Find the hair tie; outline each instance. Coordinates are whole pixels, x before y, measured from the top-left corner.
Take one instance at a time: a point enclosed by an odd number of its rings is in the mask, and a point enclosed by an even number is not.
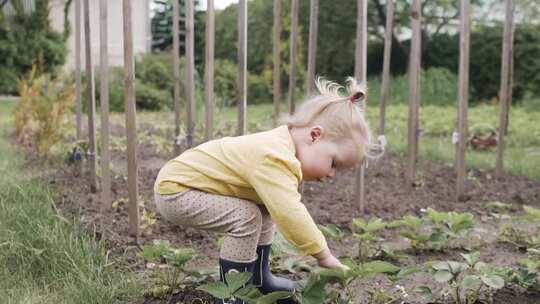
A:
[[[363,92],[358,92],[354,94],[349,97],[348,99],[351,103],[355,103],[357,101],[361,99],[365,96]]]

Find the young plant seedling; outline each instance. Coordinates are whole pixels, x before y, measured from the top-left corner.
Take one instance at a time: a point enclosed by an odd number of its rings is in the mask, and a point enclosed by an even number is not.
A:
[[[372,218],[367,222],[362,218],[355,218],[353,221],[353,226],[360,232],[352,234],[359,240],[358,253],[358,258],[360,262],[365,262],[372,258],[384,255],[395,257],[395,254],[387,247],[383,246],[380,242],[385,239],[380,234],[387,226],[386,222],[379,218]]]
[[[396,280],[401,279],[415,272],[408,269],[403,269],[390,263],[382,261],[374,261],[361,264],[356,264],[351,258],[346,258],[341,261],[350,268],[346,270],[340,269],[333,269],[315,268],[310,274],[306,282],[301,284],[299,302],[305,304],[320,304],[327,303],[350,304],[357,303],[350,286],[354,280],[367,278],[377,274],[384,274]],[[326,288],[328,284],[336,284],[340,287],[327,293]]]
[[[169,294],[181,289],[183,284],[188,283],[197,283],[205,280],[210,276],[211,272],[189,270],[185,268],[185,264],[193,258],[196,254],[195,250],[191,248],[172,248],[169,241],[163,240],[154,240],[152,245],[142,247],[141,256],[145,259],[152,262],[148,267],[156,270],[152,273],[155,277],[156,284],[149,293],[156,297],[160,297],[166,294]]]
[[[395,227],[404,226],[405,230],[401,231],[400,235],[410,240],[412,248],[416,250],[433,250],[438,251],[443,250],[449,247],[461,247],[456,244],[461,237],[473,228],[474,224],[473,220],[474,216],[470,213],[444,212],[439,212],[429,207],[426,211],[426,216],[422,218],[410,215],[406,215],[400,220],[390,223],[389,227]]]
[[[503,277],[497,271],[497,269],[479,261],[479,252],[469,254],[461,254],[467,263],[453,261],[429,262],[433,278],[440,283],[446,283],[447,285],[441,292],[435,293],[427,286],[422,286],[416,289],[432,301],[436,302],[441,300],[443,294],[447,293],[452,294],[454,301],[458,304],[475,304],[482,294],[481,292],[487,289],[489,291],[502,288],[505,282]],[[491,297],[491,291],[486,295]]]
[[[207,292],[216,298],[229,301],[233,301],[237,299],[243,300],[249,304],[272,304],[281,299],[284,299],[292,296],[292,293],[283,291],[274,292],[264,295],[253,285],[249,282],[252,274],[248,272],[230,272],[225,274],[225,279],[226,283],[222,282],[215,282],[199,286],[197,289]]]

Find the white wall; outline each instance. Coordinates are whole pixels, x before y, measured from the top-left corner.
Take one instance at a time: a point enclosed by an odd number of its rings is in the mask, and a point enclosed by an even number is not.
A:
[[[122,0],[108,0],[108,23],[109,65],[114,66],[123,66],[123,25]],[[136,55],[150,52],[150,46],[151,38],[149,16],[149,0],[132,0],[132,26],[134,42],[134,51]],[[92,53],[92,62],[94,66],[99,65],[100,48],[99,41],[99,0],[89,0],[90,14],[90,30]],[[64,70],[73,70],[75,66],[75,0],[73,0],[69,10],[69,20],[71,23],[71,34],[67,42],[68,53]],[[52,26],[58,31],[63,32],[64,16],[64,0],[50,0],[50,19]],[[82,70],[84,70],[85,64],[84,23],[83,0],[77,0],[81,2],[81,60]]]

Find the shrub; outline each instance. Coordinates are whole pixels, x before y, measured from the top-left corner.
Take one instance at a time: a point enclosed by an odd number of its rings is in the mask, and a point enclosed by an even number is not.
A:
[[[235,105],[237,100],[236,81],[238,70],[237,65],[231,61],[223,59],[217,59],[215,63],[214,89],[215,93],[215,103],[217,107],[230,106]]]
[[[160,110],[167,107],[167,105],[172,104],[172,99],[169,93],[166,91],[155,88],[152,84],[148,84],[143,82],[138,82],[135,87],[136,93],[136,99],[137,109],[144,110]]]
[[[173,83],[173,74],[171,54],[169,53],[162,53],[160,54],[148,54],[141,56],[139,60],[136,61],[135,66],[135,76],[138,81],[151,85],[158,89],[172,91]],[[183,71],[185,66],[185,59],[181,63],[181,71]]]
[[[0,11],[0,92],[6,94],[17,94],[17,79],[31,71],[32,65],[39,62],[41,69],[45,72],[50,73],[54,73],[57,67],[65,63],[66,54],[65,35],[64,35],[53,30],[48,19],[49,13],[49,1],[35,1],[36,9],[30,13],[26,12],[21,1],[11,1],[15,12],[13,16],[4,16],[4,12]],[[67,6],[72,1],[68,1]]]
[[[37,151],[39,156],[46,156],[52,146],[60,141],[65,130],[66,124],[66,117],[74,101],[74,84],[71,79],[68,83],[58,79],[52,79],[50,75],[46,74],[38,75],[36,67],[34,67],[26,79],[22,79],[18,82],[19,88],[20,101],[14,109],[14,118],[19,139],[30,143],[35,142]]]

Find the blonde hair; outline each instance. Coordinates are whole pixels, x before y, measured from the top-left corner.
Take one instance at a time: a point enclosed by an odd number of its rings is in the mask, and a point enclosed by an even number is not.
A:
[[[324,133],[324,137],[329,140],[336,142],[352,139],[358,151],[357,163],[366,158],[371,159],[379,156],[373,151],[379,150],[377,144],[372,143],[372,139],[371,132],[364,114],[367,89],[365,83],[359,83],[352,77],[347,77],[347,84],[346,88],[334,82],[318,77],[316,80],[316,86],[319,93],[308,97],[297,110],[295,114],[282,117],[281,122],[291,127],[298,127],[296,128],[319,126],[323,127]],[[344,93],[340,92],[345,89]]]

